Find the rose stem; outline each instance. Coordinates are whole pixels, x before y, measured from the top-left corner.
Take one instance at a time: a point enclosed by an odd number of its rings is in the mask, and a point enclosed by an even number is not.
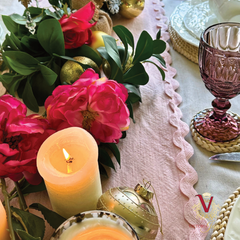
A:
[[[14,182],[15,184],[16,189],[18,194],[19,201],[21,209],[25,211],[27,210],[27,207],[25,199],[23,195],[20,187],[18,182]]]
[[[15,234],[14,232],[12,223],[11,218],[11,214],[10,203],[8,193],[6,189],[6,183],[4,178],[1,178],[2,192],[4,196],[5,201],[5,205],[7,216],[8,225],[10,234],[11,240],[15,240]]]
[[[9,201],[10,201],[14,198],[18,196],[18,192],[17,194],[16,190],[17,192],[16,187],[14,187],[12,191],[8,194],[9,196]],[[24,182],[25,178],[23,178],[19,181],[19,185],[20,185]],[[4,201],[3,204],[4,205],[5,205]]]

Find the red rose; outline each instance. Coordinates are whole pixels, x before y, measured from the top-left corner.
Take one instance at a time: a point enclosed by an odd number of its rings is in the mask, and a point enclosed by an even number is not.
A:
[[[42,118],[40,115],[34,114],[26,117],[27,110],[26,106],[21,102],[10,95],[5,95],[0,98],[0,178],[8,177],[15,181],[19,180],[24,176],[29,183],[34,184],[39,184],[42,180],[37,170],[36,163],[36,157],[39,149],[44,140],[55,131],[48,129],[49,124],[47,120]]]
[[[91,42],[91,38],[92,32],[90,28],[96,24],[96,23],[91,24],[89,22],[92,18],[94,14],[95,9],[95,5],[91,2],[89,2],[89,3],[77,11],[77,12],[73,13],[68,17],[65,13],[59,21],[61,25],[64,36],[65,44],[65,49],[70,49],[77,48],[83,45],[84,44],[90,44]]]

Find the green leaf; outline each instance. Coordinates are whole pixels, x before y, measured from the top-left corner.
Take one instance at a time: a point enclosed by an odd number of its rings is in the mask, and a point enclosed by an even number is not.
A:
[[[99,49],[98,47],[98,50],[102,57],[107,60],[110,65],[111,69],[111,73],[109,79],[115,80],[119,83],[123,83],[123,73],[122,69],[120,69],[114,60],[110,57],[108,53],[104,47],[100,47]]]
[[[27,194],[32,193],[44,191],[46,190],[46,187],[44,181],[43,181],[38,185],[32,185],[28,182],[25,180],[23,184],[21,184],[21,190],[23,194]]]
[[[166,64],[165,61],[162,56],[157,54],[153,54],[153,57],[157,58],[157,59],[161,64],[162,66],[166,68]]]
[[[109,55],[112,59],[117,65],[119,69],[122,69],[121,62],[119,55],[118,49],[116,44],[116,40],[113,37],[106,35],[101,36],[103,37],[104,42],[106,50]]]
[[[166,42],[162,40],[154,40],[153,43],[153,53],[156,54],[160,54],[164,52],[166,48]]]
[[[17,51],[19,50],[17,46],[9,35],[7,34],[3,43],[2,46],[5,51],[13,50]]]
[[[20,16],[22,15],[16,14],[15,13],[10,15],[9,15],[14,22],[21,25],[25,25],[27,21],[27,18],[24,16]]]
[[[13,21],[10,16],[8,16],[2,15],[2,19],[6,27],[9,31],[9,32],[13,32],[15,34],[19,33],[18,32],[18,24]]]
[[[53,55],[53,53],[55,53],[59,55],[65,55],[65,51],[64,38],[60,23],[56,19],[52,18],[43,21],[40,23],[37,32],[37,36],[40,43],[45,50],[45,51],[51,55]]]
[[[157,31],[156,39],[160,39],[161,37],[161,29],[159,29],[158,33]]]
[[[17,93],[20,99],[21,98],[22,100],[22,97],[25,86],[28,76],[25,76],[25,77],[20,83],[17,90]]]
[[[57,74],[59,75],[61,70],[61,66],[60,61],[54,60],[56,61],[53,61],[51,65],[51,69]],[[57,84],[58,86],[60,84],[60,80]]]
[[[125,48],[121,46],[117,46],[119,54],[120,59],[122,64],[124,67],[122,68],[124,68],[126,64],[129,57],[129,53],[125,51]]]
[[[43,181],[38,185],[31,185],[30,182],[29,184],[25,178],[21,183],[20,187],[23,195],[29,195],[27,194],[32,193],[44,191],[46,190],[46,187],[44,181]],[[12,198],[14,198],[18,197],[18,192],[16,191],[12,196]],[[16,228],[18,228],[17,226]]]
[[[34,19],[38,17],[44,13],[44,9],[43,8],[33,7],[29,7],[26,9],[25,10],[23,15],[26,16],[27,16],[27,11],[29,11],[31,15],[32,19]]]
[[[35,36],[37,35],[32,35],[28,36],[26,35],[21,38],[21,44],[24,49],[24,51],[28,52],[30,55],[34,55],[38,56],[44,54],[46,55],[46,53],[45,51],[40,44],[37,38]]]
[[[90,58],[92,60],[99,66],[102,64],[102,59],[100,55],[99,55],[97,51],[96,51],[92,48],[86,45],[82,45],[81,47],[74,49],[67,49],[66,51],[66,55],[70,57],[80,56],[84,56]]]
[[[37,57],[35,58],[41,63],[45,63],[50,61],[52,57],[48,55],[49,56]]]
[[[17,208],[15,208],[11,206],[11,210],[21,217],[25,225],[28,230],[29,234],[36,238],[38,238],[42,239],[44,235],[45,229],[45,223],[43,219],[33,214],[26,211],[21,210]],[[14,229],[15,231],[18,229]]]
[[[101,175],[107,178],[108,178],[108,176],[107,172],[105,168],[102,164],[99,163],[99,170]]]
[[[15,35],[18,36],[20,38],[24,36],[30,36],[31,34],[28,29],[25,25],[18,25],[18,33]]]
[[[128,98],[126,102],[126,103],[130,113],[130,119],[131,117],[134,123],[135,123],[135,121],[133,113],[133,109],[132,104]]]
[[[107,52],[105,47],[100,47],[97,49],[100,55],[108,61],[110,58],[110,57]]]
[[[49,68],[43,65],[39,64],[40,70],[45,81],[49,86],[52,86],[55,82],[58,76],[56,73]]]
[[[18,51],[7,51],[2,54],[3,58],[6,59],[7,62],[10,67],[16,72],[22,75],[28,75],[38,70],[38,65],[39,61],[34,58],[30,55],[24,52]]]
[[[122,133],[122,137],[119,139],[123,139],[126,138],[126,131],[123,131]]]
[[[20,83],[23,79],[24,77],[20,75],[15,75],[7,73],[6,74],[0,75],[0,80],[3,84],[3,85],[11,95],[15,97],[15,92],[17,89]]]
[[[16,36],[14,33],[11,33],[10,37],[20,51],[21,49],[22,51],[21,42]]]
[[[54,84],[50,86],[45,81],[41,72],[39,71],[32,75],[31,76],[31,80],[30,80],[33,93],[33,94],[37,101],[38,106],[44,106],[44,103],[47,97],[51,95],[53,90],[55,89],[58,84],[57,81],[57,79]]]
[[[80,62],[71,57],[67,56],[61,56],[57,54],[54,54],[52,55],[62,59],[69,61],[72,61],[80,64]],[[85,65],[84,63],[83,65]]]
[[[35,112],[38,112],[39,110],[38,104],[36,99],[33,93],[32,88],[30,83],[30,79],[28,78],[26,82],[22,96],[23,101],[29,109]]]
[[[124,67],[127,60],[128,50],[128,43],[127,38],[124,32],[123,32],[121,27],[114,27],[114,30],[115,32],[121,40],[124,46],[124,54],[123,58],[120,57],[122,61],[121,62],[123,65]]]
[[[92,68],[90,65],[84,64],[78,61],[73,58],[66,56],[60,56],[56,54],[53,54],[53,55],[62,59],[75,62],[82,66],[84,70],[89,69],[87,68]]]
[[[125,84],[124,82],[124,86],[127,88],[128,92],[128,100],[132,103],[133,103],[140,101],[141,103],[141,93],[138,87],[135,86],[130,84]]]
[[[0,67],[0,71],[2,72],[6,70],[8,70],[8,68],[6,62],[3,61],[1,66]]]
[[[25,231],[18,229],[17,228],[16,232],[21,239],[24,240],[41,240],[41,238],[39,237],[33,237],[33,236],[29,234]]]
[[[145,70],[145,69],[141,63],[137,63],[124,74],[124,82],[126,83],[130,83],[136,85],[144,85],[148,83],[149,77]]]
[[[108,153],[104,148],[99,146],[98,151],[99,149],[99,159],[100,163],[113,169],[114,169],[116,172],[115,167],[113,163],[111,158]]]
[[[50,16],[58,20],[64,15],[64,11],[62,9],[58,9],[53,12],[52,13],[49,9],[45,9],[44,11],[47,16]]]
[[[46,15],[49,16],[53,17],[54,18],[59,19],[58,15],[54,12],[53,12],[48,9],[46,9],[44,10]]]
[[[117,146],[117,144],[113,143],[104,143],[103,146],[104,146],[110,150],[111,150],[111,151],[115,157],[119,165],[121,165],[120,154],[120,152]]]
[[[110,79],[115,80],[119,83],[123,83],[123,73],[122,69],[120,69],[116,63],[110,58],[109,61],[109,63],[111,67],[111,72]]]
[[[148,60],[144,62],[148,62],[151,63],[157,67],[160,72],[162,76],[162,80],[165,80],[165,72],[155,63],[149,60]]]
[[[55,6],[59,8],[61,8],[61,4],[60,4],[59,0],[48,0],[50,4]]]
[[[24,228],[21,223],[17,220],[16,219],[16,218],[12,216],[12,218],[11,216],[14,231],[19,230],[24,230]]]
[[[142,61],[151,57],[153,53],[153,41],[150,35],[145,31],[144,30],[141,34],[137,43],[135,55],[133,60],[133,64],[137,63],[138,62]]]
[[[124,40],[125,41],[132,47],[132,48],[134,52],[134,39],[132,33],[125,27],[121,25],[116,25],[118,26],[114,26],[113,29],[115,32],[119,37],[123,43],[124,45],[125,46]]]
[[[11,33],[10,36],[7,34],[6,34],[4,42],[3,42],[2,46],[5,52],[6,51],[10,51],[14,50],[19,51],[17,50],[22,50],[21,44],[20,40],[16,37],[14,33]]]
[[[30,208],[40,211],[43,215],[45,219],[50,225],[52,227],[55,229],[57,229],[66,219],[61,216],[55,212],[52,211],[48,209],[42,205],[38,203],[34,203],[29,206],[29,208]]]

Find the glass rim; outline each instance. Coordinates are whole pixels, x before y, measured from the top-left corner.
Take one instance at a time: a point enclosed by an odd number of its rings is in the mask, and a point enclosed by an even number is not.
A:
[[[202,41],[205,45],[211,49],[216,49],[216,48],[210,45],[209,45],[204,36],[205,35],[209,32],[211,28],[215,28],[217,26],[235,26],[239,27],[240,30],[240,23],[238,22],[222,22],[218,23],[211,25],[204,30],[201,34],[200,36],[199,47]],[[239,50],[239,52],[235,52],[227,50],[226,51],[224,50],[217,49],[217,51],[227,54],[225,53],[231,53],[231,54],[235,53],[239,54],[240,52]]]
[[[81,221],[84,221],[84,217],[85,218],[93,217],[94,212],[95,213],[99,215],[98,217],[100,217],[100,215],[104,214],[113,218],[111,219],[119,219],[127,225],[129,231],[133,231],[132,232],[134,238],[135,236],[136,240],[139,240],[139,238],[136,231],[135,230],[126,219],[115,213],[103,210],[88,210],[90,211],[85,211],[77,214],[67,219],[55,230],[50,239],[51,240],[55,240],[59,232],[67,230],[67,227],[65,230],[66,225],[71,221],[77,223],[79,222],[79,218],[81,218]]]

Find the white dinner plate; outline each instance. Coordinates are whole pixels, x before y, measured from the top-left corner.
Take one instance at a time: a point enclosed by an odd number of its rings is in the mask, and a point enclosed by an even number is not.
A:
[[[217,18],[216,18],[215,14],[212,13],[209,7],[209,3],[210,2],[206,1],[189,8],[183,19],[184,24],[188,31],[190,31],[194,36],[196,38],[199,40],[200,40],[200,36],[203,31],[208,27],[218,22]]]
[[[231,212],[227,225],[226,230],[224,236],[224,240],[240,240],[240,197],[238,197],[231,211]]]
[[[208,1],[196,0],[194,1],[194,5],[192,0],[187,0],[178,5],[173,12],[170,17],[170,21],[171,25],[181,38],[190,44],[195,46],[198,47],[199,43],[199,37],[201,33],[204,29],[212,24],[217,23],[217,19],[215,17],[211,12],[209,8]]]

